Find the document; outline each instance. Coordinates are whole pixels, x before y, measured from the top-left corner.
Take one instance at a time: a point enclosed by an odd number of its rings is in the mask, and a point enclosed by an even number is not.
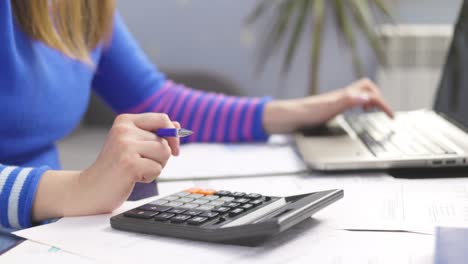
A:
[[[290,144],[280,144],[276,143],[260,144],[189,144],[181,147],[181,153],[179,157],[171,157],[159,178],[160,181],[184,180],[210,178],[242,177],[243,176],[265,176],[291,174],[301,173],[307,171],[306,166]]]
[[[34,263],[61,264],[65,263],[70,264],[90,264],[97,263],[96,261],[89,258],[84,257],[72,254],[55,247],[42,244],[26,240],[14,248],[8,251],[0,256],[0,263]]]
[[[429,234],[433,234],[437,225],[455,225],[468,226],[468,185],[466,180],[455,180],[445,179],[444,181],[440,180],[430,181],[421,180],[415,181],[405,180],[401,180],[385,186],[370,186],[363,191],[363,189],[354,191],[352,189],[347,192],[345,200],[341,207],[351,208],[348,211],[349,215],[342,221],[338,225],[347,230],[368,230],[401,231],[417,232]]]
[[[244,263],[266,263],[270,264],[291,263],[351,264],[373,263],[378,264],[415,264],[432,263],[433,237],[408,233],[354,232],[335,230],[322,228],[320,221],[311,219],[304,221],[286,232],[279,235],[265,244],[257,247],[249,247],[201,242],[129,233],[98,227],[99,223],[86,221],[87,226],[78,231],[74,228],[78,224],[83,224],[83,221],[65,219],[52,225],[48,230],[53,232],[48,234],[30,233],[31,238],[37,238],[59,244],[73,252],[101,263],[153,263],[157,262],[166,263],[229,263],[233,264]]]

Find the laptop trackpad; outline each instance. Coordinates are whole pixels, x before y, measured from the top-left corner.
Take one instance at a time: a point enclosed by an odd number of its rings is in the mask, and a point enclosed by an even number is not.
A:
[[[347,133],[341,126],[337,125],[320,125],[322,126],[315,127],[305,128],[301,130],[301,132],[304,137],[329,136],[342,136],[347,134]]]
[[[298,148],[304,159],[310,163],[335,163],[365,160],[374,160],[375,158],[360,141],[349,136],[349,134],[336,122],[331,122],[328,124],[320,127],[304,129],[296,137],[296,143]]]

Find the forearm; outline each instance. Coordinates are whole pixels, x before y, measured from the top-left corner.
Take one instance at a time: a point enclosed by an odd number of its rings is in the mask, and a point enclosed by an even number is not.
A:
[[[62,217],[67,215],[71,211],[81,210],[80,208],[76,208],[76,202],[75,198],[76,194],[78,178],[80,173],[76,171],[48,171],[43,174],[38,186],[33,204],[32,213],[32,220],[37,222],[49,219]]]
[[[32,210],[32,220],[36,222],[54,218],[108,213],[121,204],[121,201],[113,201],[113,196],[111,192],[119,192],[119,186],[98,179],[99,175],[103,174],[105,169],[92,166],[83,172],[79,171],[47,171],[42,177],[37,189]],[[125,183],[125,192],[129,193],[134,185]],[[107,189],[108,194],[101,192]],[[125,200],[127,197],[121,198],[120,196],[117,198]],[[114,182],[119,182],[117,178]]]
[[[305,98],[289,100],[278,100],[267,103],[265,107],[263,119],[263,125],[266,132],[270,134],[289,133],[296,131],[302,127],[320,125],[323,121],[328,119],[343,111],[347,106],[346,98],[345,98],[340,90],[333,92],[316,96]]]

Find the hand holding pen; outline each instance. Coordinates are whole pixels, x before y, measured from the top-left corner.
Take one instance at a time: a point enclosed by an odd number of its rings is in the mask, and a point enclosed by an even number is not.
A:
[[[123,114],[118,116],[110,130],[96,161],[89,167],[83,171],[66,174],[66,179],[70,179],[70,199],[57,199],[57,214],[39,216],[35,214],[35,219],[43,220],[57,217],[108,213],[116,209],[127,199],[137,183],[152,183],[162,172],[171,156],[177,156],[179,152],[179,137],[186,136],[192,133],[180,128],[180,124],[171,120],[166,114],[156,113],[143,113],[141,114]],[[54,171],[46,177],[57,178],[64,178],[54,176]]]

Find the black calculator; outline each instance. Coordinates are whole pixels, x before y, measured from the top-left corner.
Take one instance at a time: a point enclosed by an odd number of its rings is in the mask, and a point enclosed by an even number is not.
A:
[[[290,228],[308,218],[316,212],[334,202],[342,198],[344,194],[343,190],[329,190],[285,197],[266,196],[256,193],[234,192],[223,190],[219,191],[208,189],[192,188],[156,200],[113,217],[110,221],[113,228],[128,231],[204,241],[255,246],[275,235]]]

